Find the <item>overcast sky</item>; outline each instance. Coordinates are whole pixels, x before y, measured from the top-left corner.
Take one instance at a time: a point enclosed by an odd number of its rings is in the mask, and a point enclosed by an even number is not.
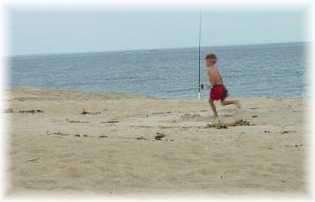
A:
[[[134,10],[130,11],[124,10],[59,10],[27,10],[11,8],[8,13],[9,27],[9,55],[85,52],[139,49],[174,48],[183,47],[197,47],[198,41],[199,11],[195,10],[146,10]],[[306,12],[302,10],[284,10],[260,11],[240,10],[236,11],[226,10],[208,10],[202,12],[202,46],[216,46],[245,44],[306,41],[305,31],[306,21]]]

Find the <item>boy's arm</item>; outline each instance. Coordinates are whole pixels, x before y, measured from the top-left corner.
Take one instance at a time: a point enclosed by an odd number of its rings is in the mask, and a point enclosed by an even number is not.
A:
[[[208,85],[212,84],[211,83],[211,78],[210,80],[211,76],[209,69],[207,70],[208,74]]]
[[[207,70],[208,76],[208,83],[206,84],[202,84],[201,89],[210,89],[211,87],[211,80],[210,79],[211,75],[209,69]]]

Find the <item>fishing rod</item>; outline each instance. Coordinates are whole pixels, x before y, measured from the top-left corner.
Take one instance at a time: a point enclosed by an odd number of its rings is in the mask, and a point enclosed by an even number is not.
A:
[[[198,90],[198,98],[200,101],[201,97],[201,90],[208,89],[209,89],[212,87],[206,84],[201,84],[201,42],[202,20],[202,12],[200,9],[199,16],[199,30],[198,47],[198,85],[197,89],[194,85],[195,81],[194,77],[193,80],[194,80],[193,84],[193,88],[185,88],[177,89],[167,90],[164,92],[176,92],[187,91]]]
[[[167,92],[176,92],[187,91],[198,90],[198,98],[200,101],[201,97],[201,90],[205,89],[209,89],[210,87],[210,86],[205,84],[201,84],[201,40],[202,22],[202,13],[200,9],[199,16],[199,30],[198,47],[198,85],[197,89],[194,85],[195,81],[193,77],[193,81],[194,80],[193,84],[193,88],[189,88],[175,89],[164,91]]]
[[[200,9],[199,18],[199,34],[198,51],[198,98],[200,101],[201,97],[201,87],[202,89],[201,82],[201,63],[200,59],[201,61],[200,55],[201,57],[201,36],[202,20],[202,14]]]

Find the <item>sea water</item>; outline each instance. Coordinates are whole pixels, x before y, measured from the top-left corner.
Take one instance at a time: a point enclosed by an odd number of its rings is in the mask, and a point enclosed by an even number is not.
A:
[[[73,90],[92,92],[121,92],[165,98],[196,98],[198,85],[198,48],[181,48],[177,49],[165,49],[141,50],[106,52],[99,52],[64,54],[12,56],[8,58],[9,76],[9,88],[20,86],[29,86],[52,89]],[[219,57],[218,66],[230,95],[236,97],[304,97],[306,85],[305,76],[307,43],[288,43],[215,47],[201,47],[201,83],[208,84],[207,74],[203,59],[207,53],[214,53]],[[202,90],[202,97],[207,98],[208,90]]]

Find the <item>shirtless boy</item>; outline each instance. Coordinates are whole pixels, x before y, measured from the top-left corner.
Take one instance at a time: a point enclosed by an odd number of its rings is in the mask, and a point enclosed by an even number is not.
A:
[[[213,112],[215,119],[218,120],[218,115],[214,101],[220,100],[222,105],[228,105],[233,104],[240,108],[240,105],[238,101],[234,100],[226,100],[227,95],[228,97],[228,92],[223,83],[223,80],[218,69],[216,65],[217,61],[217,58],[215,54],[209,54],[205,57],[205,61],[207,66],[209,81],[212,87],[210,90],[209,95],[209,103]]]

